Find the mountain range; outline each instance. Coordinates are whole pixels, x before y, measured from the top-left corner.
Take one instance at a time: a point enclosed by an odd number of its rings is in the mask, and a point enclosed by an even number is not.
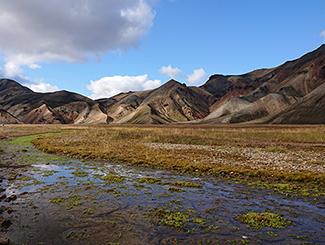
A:
[[[159,88],[146,91],[121,93],[110,98],[94,100],[73,92],[61,91],[50,93],[37,93],[22,85],[12,80],[6,79],[0,79],[0,124],[10,123],[41,124],[127,124],[150,124],[193,123],[212,124],[225,123],[265,123],[288,124],[325,124],[325,44],[317,49],[295,60],[287,62],[275,68],[257,70],[241,75],[221,75],[217,74],[210,77],[206,83],[198,87],[185,85],[174,80],[170,80]]]

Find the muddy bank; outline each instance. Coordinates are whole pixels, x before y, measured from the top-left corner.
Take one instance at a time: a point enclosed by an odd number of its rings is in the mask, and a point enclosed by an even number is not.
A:
[[[222,244],[229,243],[234,244],[257,243],[292,244],[311,243],[320,244],[324,243],[325,202],[323,198],[289,197],[271,191],[215,179],[198,177],[187,175],[180,175],[174,172],[162,171],[113,164],[108,162],[85,162],[39,152],[30,143],[31,138],[25,137],[12,141],[1,141],[0,167],[1,171],[0,189],[1,193],[0,208],[1,236],[5,243],[8,238],[11,244],[199,244]],[[253,219],[245,223],[239,217],[253,212],[277,214],[281,218],[259,224]]]

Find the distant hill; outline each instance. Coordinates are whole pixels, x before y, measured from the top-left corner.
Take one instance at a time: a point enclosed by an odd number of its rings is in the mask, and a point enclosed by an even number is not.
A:
[[[66,91],[62,91],[51,93],[36,93],[14,81],[6,79],[0,79],[0,109],[12,115],[22,123],[39,124],[55,123],[58,124],[83,123],[106,123],[107,115],[102,112],[99,108],[99,104],[92,100],[84,96],[74,93]]]
[[[162,124],[183,122],[212,124],[223,123],[244,123],[325,124],[325,44],[316,50],[307,54],[296,60],[287,62],[275,68],[258,70],[242,75],[212,75],[206,83],[199,87],[189,87],[174,80],[169,81],[157,89],[146,91],[122,93],[112,97],[94,100],[78,94],[66,91],[62,91],[51,93],[36,93],[12,80],[0,79],[0,123],[16,123],[45,124],[49,123],[64,124],[95,124],[104,123],[157,124]]]

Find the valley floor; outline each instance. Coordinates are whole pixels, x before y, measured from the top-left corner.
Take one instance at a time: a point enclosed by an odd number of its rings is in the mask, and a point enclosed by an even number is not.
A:
[[[166,126],[123,126],[23,125],[5,126],[0,128],[0,220],[1,224],[0,239],[8,238],[15,244],[34,244],[51,241],[55,244],[149,244],[210,243],[230,241],[238,244],[255,242],[297,243],[301,242],[324,243],[323,230],[325,219],[324,206],[325,184],[325,126],[197,126],[188,125]]]

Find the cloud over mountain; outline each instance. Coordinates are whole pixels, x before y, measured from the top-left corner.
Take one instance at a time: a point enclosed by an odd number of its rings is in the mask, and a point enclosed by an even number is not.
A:
[[[191,85],[195,85],[200,82],[204,82],[203,81],[206,77],[207,75],[204,69],[202,68],[198,69],[195,69],[191,74],[187,76],[187,80]]]
[[[133,91],[139,91],[153,89],[161,85],[161,80],[150,80],[147,74],[144,75],[134,76],[118,76],[104,77],[98,80],[90,82],[87,87],[91,92],[91,97],[95,99],[102,98],[107,98],[122,92]]]
[[[96,1],[80,0],[76,1],[72,0],[31,0],[27,1],[13,0],[8,1],[0,1],[0,31],[1,35],[0,44],[0,50],[5,56],[6,63],[4,67],[5,75],[13,76],[21,73],[21,66],[26,66],[33,69],[39,67],[37,63],[44,61],[60,60],[73,62],[83,60],[90,56],[98,56],[107,51],[119,49],[124,49],[137,44],[138,40],[151,28],[155,14],[152,7],[147,0],[114,0]]]
[[[183,72],[178,68],[170,65],[167,66],[164,66],[160,68],[159,72],[162,74],[167,76],[171,78],[175,78]]]
[[[322,30],[320,33],[320,35],[323,39],[325,42],[325,30]]]
[[[30,83],[22,84],[25,86],[29,88],[35,92],[45,93],[48,92],[54,92],[59,90],[60,89],[56,86],[49,83],[43,82],[38,82],[34,83]]]

